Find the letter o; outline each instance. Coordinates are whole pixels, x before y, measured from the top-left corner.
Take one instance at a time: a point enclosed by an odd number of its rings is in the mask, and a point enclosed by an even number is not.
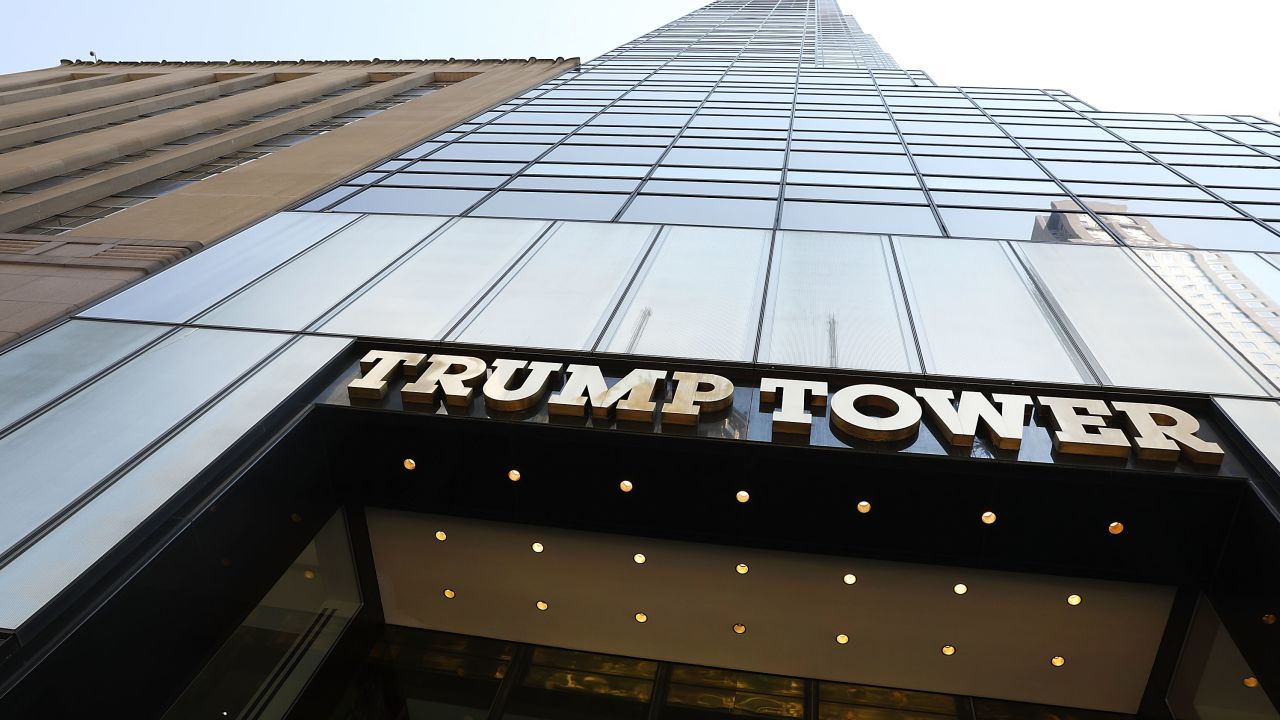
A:
[[[874,441],[902,440],[912,437],[917,433],[922,415],[922,408],[917,399],[905,392],[891,387],[873,384],[862,384],[843,388],[832,395],[829,402],[832,423],[841,430],[857,438]],[[860,404],[894,411],[889,417],[877,417],[865,414],[857,408]]]

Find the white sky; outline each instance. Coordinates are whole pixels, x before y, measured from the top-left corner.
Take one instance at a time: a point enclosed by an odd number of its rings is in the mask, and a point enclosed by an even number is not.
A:
[[[1246,114],[1280,120],[1280,58],[1276,53],[1275,29],[1280,27],[1280,0],[1236,0],[1214,3],[1181,0],[1075,0],[1058,4],[1036,0],[840,0],[904,67],[926,70],[941,84],[1060,88],[1104,110]],[[60,58],[87,58],[90,49],[106,60],[163,59],[365,59],[369,58],[578,56],[590,58],[704,4],[704,0],[331,0],[217,0],[207,3],[143,0],[109,3],[98,0],[6,0],[6,39],[0,46],[0,73],[55,65]]]

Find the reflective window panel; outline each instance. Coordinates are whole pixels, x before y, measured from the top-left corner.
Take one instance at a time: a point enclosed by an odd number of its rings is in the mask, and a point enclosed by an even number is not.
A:
[[[72,320],[56,327],[0,355],[0,430],[76,386],[163,334],[164,327],[154,326]]]
[[[645,225],[585,223],[563,223],[551,233],[488,299],[450,339],[471,343],[586,350],[593,344],[657,228]]]
[[[0,554],[58,514],[160,436],[285,342],[287,336],[256,332],[240,332],[191,328],[175,330],[146,352],[0,439],[0,508]],[[144,404],[135,402],[141,388],[155,388]]]
[[[1199,392],[1217,392],[1252,395],[1265,394],[1262,386],[1246,371],[1242,359],[1237,357],[1157,285],[1157,280],[1142,271],[1126,249],[1050,243],[1020,243],[1015,245],[1064,322],[1090,355],[1093,364],[1110,384]]]
[[[613,323],[609,327],[600,346],[605,352],[747,361],[753,357],[770,232],[758,230],[714,228],[671,227],[666,230]]]
[[[1206,251],[1139,249],[1136,254],[1177,293],[1189,307],[1228,341],[1246,359],[1273,382],[1280,384],[1280,269],[1256,254]]]
[[[937,235],[942,234],[930,208],[926,206],[894,205],[861,203],[815,202],[788,200],[783,203],[780,228],[795,230],[816,230],[821,231]]]
[[[162,505],[296,389],[350,343],[342,338],[304,337],[256,370],[249,378],[12,561],[0,570],[0,627],[15,627],[46,603]],[[121,331],[138,326],[100,323]],[[257,334],[278,343],[280,336]],[[228,360],[236,361],[234,342]]]
[[[362,285],[375,274],[444,224],[444,218],[408,216],[385,216],[371,215],[364,217],[201,316],[197,320],[204,324],[289,330],[302,330]]]
[[[1231,421],[1276,471],[1280,472],[1280,402],[1219,397],[1214,402],[1219,405]]]
[[[1231,220],[1204,218],[1154,217],[1131,215],[1102,215],[1103,221],[1128,245],[1135,247],[1187,247],[1224,250],[1280,251],[1280,236],[1249,220]]]
[[[324,331],[347,335],[419,339],[438,339],[479,300],[500,276],[547,227],[543,221],[463,218],[444,230],[364,291],[319,328]]]
[[[185,322],[213,304],[358,219],[355,215],[336,214],[280,213],[267,219],[84,311],[81,316],[164,322]]]
[[[927,372],[951,375],[1070,383],[1093,382],[1092,378],[1007,244],[1001,242],[931,238],[898,238],[894,241],[899,251],[902,270]]]
[[[786,231],[777,234],[764,328],[759,357],[760,362],[884,371],[919,371],[919,365],[888,240],[884,237]]]

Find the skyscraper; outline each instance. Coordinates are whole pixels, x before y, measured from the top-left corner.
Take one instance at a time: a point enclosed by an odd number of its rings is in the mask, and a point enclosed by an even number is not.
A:
[[[301,193],[273,163],[311,141],[221,175],[81,225],[76,234],[112,239],[126,226],[179,234],[187,224],[226,239],[11,344],[0,361],[0,711],[27,718],[129,713],[137,717],[530,718],[696,719],[725,716],[924,720],[1064,717],[1271,718],[1280,684],[1277,484],[1280,377],[1280,126],[1255,117],[1104,112],[1062,90],[939,86],[925,71],[903,69],[832,0],[719,0],[596,59],[567,69],[547,62],[508,80],[506,97],[441,124],[431,108],[468,107],[440,76],[391,142],[367,129],[338,175]],[[67,224],[26,215],[18,241]]]

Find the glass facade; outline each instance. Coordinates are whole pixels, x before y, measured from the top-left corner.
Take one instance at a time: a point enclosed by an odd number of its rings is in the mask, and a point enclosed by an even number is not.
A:
[[[0,634],[44,622],[72,585],[98,579],[102,560],[150,521],[172,528],[195,521],[174,503],[219,465],[233,448],[273,446],[289,429],[274,413],[299,393],[336,382],[333,367],[356,349],[385,345],[463,354],[496,348],[604,363],[683,363],[817,377],[835,370],[916,385],[979,383],[1011,393],[1174,397],[1214,409],[1226,436],[1254,444],[1272,476],[1280,458],[1280,124],[1255,117],[1104,112],[1061,90],[939,86],[924,71],[903,69],[832,0],[719,0],[441,132],[114,295],[0,353]],[[1065,717],[1004,702],[561,650],[556,645],[459,636],[388,625],[331,717],[694,719],[735,714],[827,720]],[[283,577],[180,696],[170,716],[194,716],[232,694],[262,717],[283,716],[350,623],[372,600],[355,581],[362,520],[337,513],[290,568],[311,573],[323,553],[341,581],[327,591]],[[163,180],[153,190],[193,181],[438,87],[435,83]],[[1212,693],[1209,673],[1182,663],[1190,707],[1229,707]],[[1233,673],[1252,652],[1214,616],[1213,646]],[[762,514],[740,522],[744,545],[791,547]],[[56,233],[112,211],[104,205],[32,225],[23,232]],[[223,682],[240,662],[271,674],[274,685]],[[866,453],[831,477],[888,474]],[[976,494],[984,504],[1024,492],[993,480]],[[1132,467],[1092,457],[1093,485]],[[730,408],[716,438],[733,438],[749,408]],[[1103,578],[1116,579],[1108,547],[1089,548]],[[998,466],[1014,462],[979,441],[972,452]],[[934,553],[964,533],[934,518],[940,528]],[[483,452],[464,444],[432,450],[433,455]],[[325,613],[335,621],[322,634],[310,624]],[[876,550],[914,558],[926,549]],[[1036,541],[1064,544],[1049,528]],[[1263,493],[1271,476],[1247,486]]]

